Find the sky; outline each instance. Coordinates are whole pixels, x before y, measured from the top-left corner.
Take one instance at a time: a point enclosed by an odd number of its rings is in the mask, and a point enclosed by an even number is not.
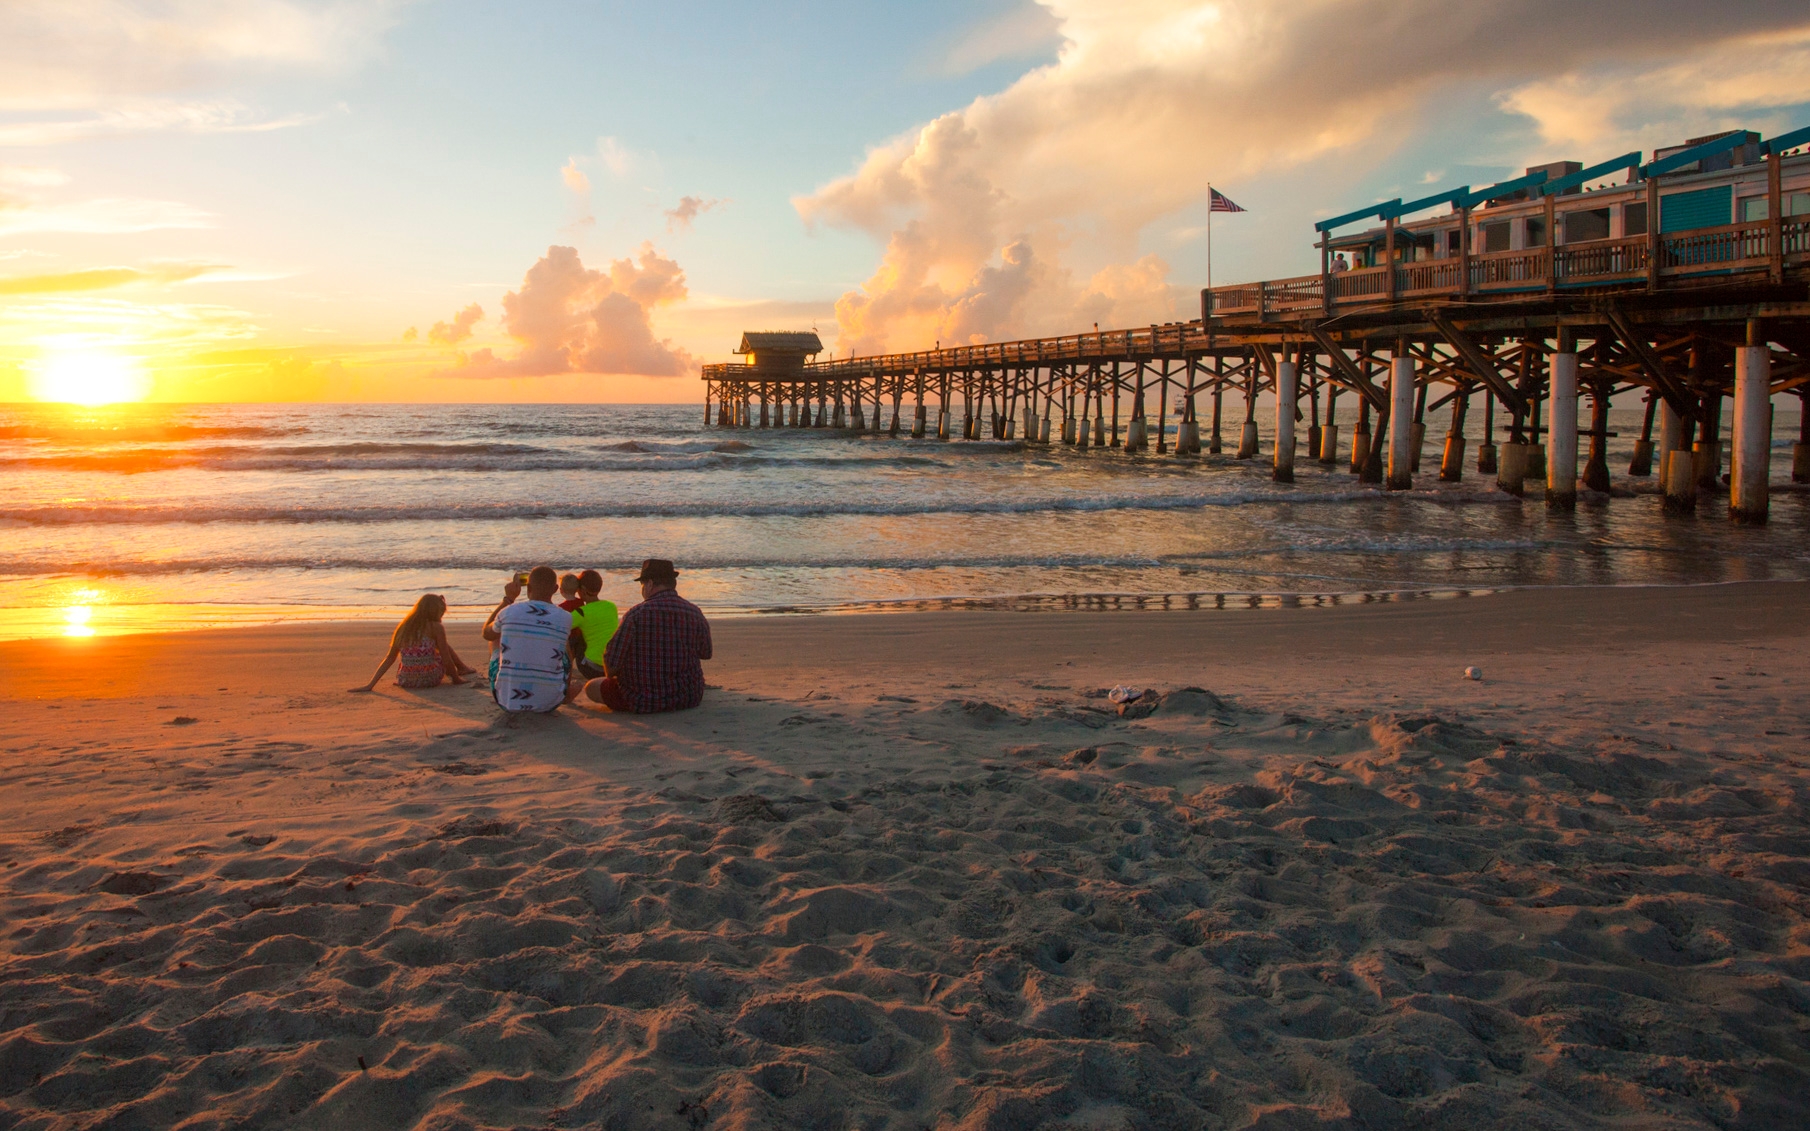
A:
[[[834,356],[1190,319],[1208,277],[1208,184],[1250,210],[1213,218],[1211,276],[1218,284],[1316,271],[1312,221],[1371,202],[1499,179],[1546,160],[1593,161],[1731,127],[1774,133],[1810,123],[1810,9],[1801,3],[1680,0],[1215,0],[914,0],[910,3],[559,2],[454,0],[7,0],[0,4],[0,402],[110,391],[162,401],[697,402],[699,364],[729,359],[743,329],[817,329]]]

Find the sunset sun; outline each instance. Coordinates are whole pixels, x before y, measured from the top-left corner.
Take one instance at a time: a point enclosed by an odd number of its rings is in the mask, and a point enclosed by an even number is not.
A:
[[[41,360],[31,378],[31,394],[37,401],[89,405],[99,405],[140,400],[148,388],[148,379],[137,359],[98,351],[53,353]]]

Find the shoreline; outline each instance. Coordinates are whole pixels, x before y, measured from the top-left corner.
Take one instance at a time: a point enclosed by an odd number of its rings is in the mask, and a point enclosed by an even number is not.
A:
[[[834,618],[949,613],[1167,613],[1320,610],[1375,605],[1472,600],[1521,593],[1685,591],[1733,586],[1810,584],[1793,580],[1724,580],[1668,584],[1640,582],[1608,585],[1506,585],[1463,587],[1425,587],[1324,592],[1193,591],[1152,593],[1029,593],[993,596],[907,598],[814,605],[702,607],[713,621]],[[366,625],[394,623],[402,610],[392,605],[321,605],[145,604],[0,607],[0,643],[63,638],[97,638],[312,625]],[[448,625],[479,624],[491,606],[453,605],[445,618]]]

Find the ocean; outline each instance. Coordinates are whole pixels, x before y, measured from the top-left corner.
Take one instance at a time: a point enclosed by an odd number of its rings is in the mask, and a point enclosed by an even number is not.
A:
[[[638,600],[633,574],[644,557],[672,558],[682,572],[681,591],[718,616],[958,607],[1057,608],[1192,608],[1440,597],[1530,586],[1694,584],[1810,576],[1810,496],[1787,485],[1796,412],[1778,411],[1771,524],[1761,529],[1730,524],[1724,496],[1706,498],[1695,517],[1663,517],[1653,481],[1625,477],[1639,412],[1616,410],[1609,450],[1617,497],[1587,497],[1574,513],[1548,513],[1535,484],[1524,501],[1507,497],[1473,469],[1481,412],[1474,412],[1466,481],[1436,482],[1442,421],[1432,423],[1415,491],[1394,494],[1359,484],[1347,470],[1301,459],[1293,486],[1273,484],[1266,458],[1246,463],[1004,443],[890,439],[825,430],[728,430],[704,426],[702,406],[316,405],[0,405],[0,637],[304,619],[395,618],[422,592],[441,592],[462,616],[493,604],[508,574],[537,564],[601,570],[608,598]]]

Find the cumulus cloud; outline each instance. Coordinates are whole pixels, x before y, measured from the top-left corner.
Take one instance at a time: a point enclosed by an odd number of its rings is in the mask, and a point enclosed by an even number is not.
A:
[[[456,344],[470,337],[473,325],[484,316],[481,306],[474,302],[458,312],[450,322],[438,321],[430,329],[427,336],[430,341],[448,345]]]
[[[1432,0],[1218,0],[1043,0],[1063,36],[1057,61],[872,150],[854,171],[793,202],[805,221],[867,231],[887,249],[871,278],[839,303],[840,346],[864,351],[1038,331],[1079,309],[1103,309],[1121,325],[1156,320],[1177,309],[1177,294],[1140,240],[1152,224],[1201,205],[1209,181],[1224,185],[1312,166],[1344,173],[1385,160],[1453,105],[1500,106],[1491,146],[1525,146],[1514,130],[1611,146],[1640,128],[1676,134],[1707,117],[1802,102],[1807,78],[1802,46],[1810,15],[1799,2],[1739,0],[1708,7],[1693,0],[1651,0],[1634,19],[1619,0],[1487,0],[1461,5]],[[1615,123],[1606,136],[1586,138],[1568,99],[1589,98]],[[1466,159],[1535,157],[1499,150]],[[1677,83],[1655,106],[1642,100]]]
[[[526,272],[521,288],[503,295],[502,326],[518,347],[515,358],[498,357],[490,348],[477,350],[445,375],[473,378],[531,377],[569,373],[677,376],[693,371],[696,362],[685,351],[654,337],[649,317],[656,308],[685,299],[687,291],[682,268],[646,243],[633,256],[613,260],[606,270],[586,269],[575,248],[554,246]],[[474,305],[455,317],[455,322],[474,309]]]
[[[689,231],[698,216],[709,211],[727,202],[716,198],[703,198],[687,195],[682,197],[675,207],[664,212],[667,222],[668,231],[682,230]]]

